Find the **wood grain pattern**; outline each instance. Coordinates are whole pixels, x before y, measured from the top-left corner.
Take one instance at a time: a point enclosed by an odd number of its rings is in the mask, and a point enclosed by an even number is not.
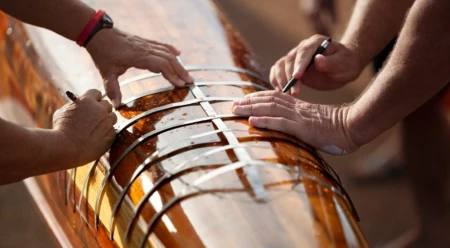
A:
[[[244,117],[215,118],[214,114],[219,115],[231,115],[231,101],[205,101],[159,111],[140,119],[120,134],[109,153],[93,168],[90,164],[65,172],[45,175],[28,180],[30,191],[40,205],[44,200],[50,209],[41,208],[54,230],[61,242],[70,242],[75,246],[137,247],[141,245],[165,247],[367,247],[356,220],[357,216],[345,191],[331,169],[312,148],[293,137],[277,132],[252,128]],[[23,110],[18,122],[25,124],[25,119],[38,127],[51,128],[51,113],[65,102],[60,92],[70,89],[79,94],[90,88],[102,89],[102,82],[88,54],[75,44],[48,31],[25,25],[2,14],[1,18],[0,99],[15,102],[0,107],[4,118],[13,118],[19,105]],[[258,66],[238,34],[210,0],[182,0],[119,1],[89,1],[93,6],[105,9],[112,17],[119,28],[141,36],[173,44],[182,51],[181,59],[186,66],[242,68],[259,74]],[[228,85],[199,85],[168,90],[138,98],[118,110],[119,126],[143,112],[176,103],[180,104],[203,97],[242,97],[249,93],[257,91],[260,87]],[[190,72],[197,82],[251,82],[267,88],[272,86],[255,76],[224,70],[201,70]],[[121,88],[125,100],[171,86],[161,77],[157,76],[129,83]],[[149,72],[130,69],[121,79],[126,80]],[[153,132],[158,133],[142,141],[127,154],[122,155],[134,142]],[[192,123],[164,130],[169,126],[192,121]],[[104,178],[116,163],[116,168],[109,179]],[[96,209],[99,215],[99,226],[95,227]],[[126,193],[122,201],[119,197],[122,192]],[[100,201],[95,209],[98,194]],[[117,210],[112,219],[115,205]]]

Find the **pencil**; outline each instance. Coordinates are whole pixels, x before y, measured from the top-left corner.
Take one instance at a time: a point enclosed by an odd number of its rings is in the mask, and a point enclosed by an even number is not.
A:
[[[323,53],[330,43],[331,43],[332,39],[330,37],[323,41],[322,43],[317,49],[313,55],[310,62],[306,68],[305,71],[313,64],[314,64],[314,62],[316,55],[321,54]],[[290,90],[291,87],[294,86],[298,79],[292,77],[288,83],[284,88],[282,92],[285,93]]]
[[[66,91],[66,94],[68,98],[74,102],[77,100],[78,96],[73,93],[70,91]]]

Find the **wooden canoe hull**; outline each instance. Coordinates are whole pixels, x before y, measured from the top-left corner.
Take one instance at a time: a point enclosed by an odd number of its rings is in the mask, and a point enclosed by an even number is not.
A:
[[[173,44],[183,52],[180,58],[195,80],[195,85],[175,89],[159,75],[132,69],[121,77],[124,106],[117,111],[119,135],[110,152],[99,161],[75,169],[27,179],[26,184],[55,235],[63,246],[116,247],[137,247],[143,245],[161,247],[363,247],[367,245],[357,223],[357,217],[349,198],[336,175],[315,150],[298,140],[282,133],[252,128],[245,117],[234,116],[231,111],[231,101],[252,92],[272,88],[259,73],[258,65],[237,33],[212,2],[204,0],[181,1],[171,0],[135,1],[90,1],[94,7],[106,9],[120,29],[145,37]],[[2,117],[26,125],[50,128],[52,113],[67,101],[61,95],[67,89],[80,94],[91,88],[102,89],[102,82],[88,54],[73,43],[47,31],[26,25],[2,14],[1,30],[1,108]]]

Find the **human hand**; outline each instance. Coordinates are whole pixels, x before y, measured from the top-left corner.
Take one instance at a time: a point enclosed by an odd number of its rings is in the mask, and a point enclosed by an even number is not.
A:
[[[281,91],[290,79],[292,77],[300,80],[290,89],[290,95],[297,95],[300,91],[301,83],[313,88],[321,90],[330,90],[339,88],[358,77],[363,68],[356,53],[345,45],[339,42],[332,41],[322,55],[315,56],[314,63],[307,71],[305,71],[314,53],[321,44],[327,37],[320,35],[315,35],[307,39],[302,41],[298,46],[293,49],[284,57],[277,61],[270,71],[270,81],[277,91]]]
[[[113,125],[117,122],[117,117],[112,111],[112,105],[107,101],[102,99],[101,92],[92,88],[74,102],[68,103],[54,113],[53,118],[53,130],[57,131],[65,138],[61,139],[68,143],[63,145],[70,151],[68,156],[74,160],[67,161],[68,164],[73,163],[73,166],[79,166],[95,160],[101,156],[111,147],[116,135]]]
[[[328,16],[334,24],[336,21],[336,12],[335,7],[334,0],[300,0],[299,2],[300,6],[306,13],[313,25],[316,32],[323,35],[330,36],[330,32],[329,28],[324,19],[324,15]]]
[[[119,107],[121,103],[121,93],[118,78],[121,75],[128,69],[132,67],[140,69],[145,69],[156,73],[160,73],[172,84],[176,86],[183,86],[187,83],[192,83],[193,81],[189,74],[175,57],[181,53],[177,49],[170,45],[161,43],[125,33],[114,28],[112,29],[106,29],[101,31],[95,35],[86,47],[97,67],[104,81],[104,85],[106,94],[111,100],[115,108]]]
[[[238,115],[250,115],[249,122],[253,127],[264,128],[280,131],[294,136],[320,150],[333,155],[343,155],[351,153],[355,151],[360,147],[353,142],[353,134],[348,126],[348,119],[349,107],[341,107],[326,105],[313,104],[299,100],[291,96],[275,91],[263,91],[247,95],[243,100],[238,100],[233,103],[233,112]]]

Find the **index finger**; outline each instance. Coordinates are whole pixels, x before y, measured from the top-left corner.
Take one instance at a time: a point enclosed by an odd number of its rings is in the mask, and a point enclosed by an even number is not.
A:
[[[299,100],[292,96],[278,91],[261,91],[253,93],[252,93],[245,96],[245,98],[262,97],[270,97],[279,98],[289,103],[295,103]]]
[[[153,44],[163,46],[167,48],[172,54],[176,55],[180,55],[181,53],[182,52],[173,46],[169,44],[156,41],[150,40],[146,40]]]
[[[327,37],[320,35],[315,35],[310,38],[300,43],[297,49],[296,56],[294,64],[295,66],[294,71],[292,76],[297,79],[301,78],[304,74],[307,67],[311,62],[313,60],[313,56],[317,49],[319,48],[323,41],[327,39]],[[325,55],[333,54],[336,50],[336,45],[332,41],[324,52]]]

